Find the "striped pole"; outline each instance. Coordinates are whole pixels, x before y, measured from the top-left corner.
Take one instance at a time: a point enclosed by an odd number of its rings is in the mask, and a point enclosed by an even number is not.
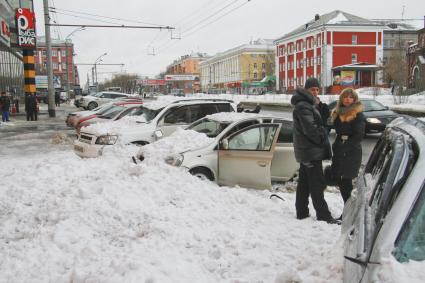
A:
[[[32,49],[23,49],[24,74],[24,90],[26,95],[36,93],[35,74],[35,67],[34,50]]]

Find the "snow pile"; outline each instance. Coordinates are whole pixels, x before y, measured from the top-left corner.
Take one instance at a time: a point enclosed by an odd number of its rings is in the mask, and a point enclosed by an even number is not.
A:
[[[171,166],[151,166],[143,162],[138,165],[131,163],[129,158],[136,147],[127,147],[106,154],[96,159],[82,159],[74,155],[70,146],[49,144],[49,152],[27,151],[8,155],[8,163],[0,163],[0,177],[2,181],[0,192],[0,255],[0,282],[208,282],[284,282],[285,278],[298,279],[303,282],[341,282],[342,257],[338,254],[341,249],[335,245],[340,233],[340,227],[316,221],[313,217],[302,221],[296,220],[294,207],[295,195],[291,193],[279,193],[287,200],[269,199],[270,192],[224,187],[218,187],[215,183],[202,181]],[[339,215],[343,209],[340,194],[325,193],[333,215]],[[30,138],[21,142],[33,143]],[[160,147],[160,142],[154,146]]]
[[[158,141],[147,145],[142,147],[139,152],[138,156],[142,155],[146,159],[143,161],[151,166],[156,166],[164,164],[164,159],[169,156],[172,156],[179,153],[204,147],[210,144],[216,140],[208,137],[204,134],[191,130],[185,130],[178,128],[173,134]]]
[[[109,121],[102,123],[95,123],[81,129],[81,133],[89,133],[97,135],[97,136],[109,134],[118,134],[124,130],[133,128],[139,125],[146,125],[145,119],[141,116],[134,116],[128,117],[126,116],[121,119],[114,121]]]

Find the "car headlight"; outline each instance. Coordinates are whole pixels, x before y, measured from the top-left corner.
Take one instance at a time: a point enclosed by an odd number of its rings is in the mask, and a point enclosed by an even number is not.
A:
[[[102,136],[99,136],[96,141],[96,144],[103,145],[111,145],[115,144],[118,138],[118,136],[114,135],[106,135]]]
[[[175,155],[166,157],[165,160],[166,163],[170,165],[178,167],[179,166],[183,163],[183,160],[184,158],[182,154],[177,154]]]
[[[382,123],[381,120],[380,120],[377,118],[367,118],[367,120],[366,118],[367,122],[374,124],[377,124]]]

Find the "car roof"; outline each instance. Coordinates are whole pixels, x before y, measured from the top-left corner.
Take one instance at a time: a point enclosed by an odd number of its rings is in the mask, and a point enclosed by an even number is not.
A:
[[[283,117],[279,117],[275,115],[269,114],[246,113],[231,112],[220,112],[222,113],[217,113],[209,115],[208,114],[205,118],[215,121],[220,122],[222,122],[227,123],[225,122],[231,123],[247,119],[254,118],[262,118],[277,119],[281,119],[291,121],[291,119]]]
[[[166,107],[170,105],[180,105],[178,104],[186,105],[203,103],[204,104],[221,102],[222,103],[234,103],[234,101],[225,99],[197,98],[180,98],[182,99],[175,98],[171,98],[167,97],[167,99],[162,99],[149,102],[145,104],[145,107],[154,110],[158,110],[162,108]]]

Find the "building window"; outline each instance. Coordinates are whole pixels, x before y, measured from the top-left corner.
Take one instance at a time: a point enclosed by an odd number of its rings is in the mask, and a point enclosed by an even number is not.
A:
[[[57,56],[57,50],[53,49],[52,52],[52,56]]]
[[[262,78],[265,78],[266,77],[266,73],[264,72],[262,72]]]
[[[352,64],[358,63],[357,62],[357,54],[352,54],[351,58],[352,60]]]
[[[42,56],[46,57],[46,53],[47,54],[45,49],[44,51],[43,49],[42,54]]]
[[[254,63],[254,69],[257,69],[257,63]]]
[[[62,69],[65,70],[66,70],[66,63],[62,63]]]
[[[258,75],[257,77],[257,73],[254,73],[253,75],[254,79],[257,79]]]
[[[357,35],[352,35],[352,45],[357,45]]]
[[[54,62],[52,63],[53,69],[58,69],[58,63],[57,62]]]
[[[320,33],[317,37],[317,46],[321,46],[321,36]]]
[[[262,63],[262,69],[266,69],[266,63]]]

